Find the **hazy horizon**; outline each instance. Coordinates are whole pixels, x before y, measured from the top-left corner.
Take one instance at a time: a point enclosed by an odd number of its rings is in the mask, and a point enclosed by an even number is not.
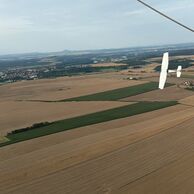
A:
[[[166,44],[162,44],[148,45],[140,46],[124,47],[106,48],[90,49],[65,49],[61,50],[47,51],[40,51],[40,53],[37,49],[37,51],[27,52],[21,52],[9,53],[1,54],[0,52],[0,56],[13,55],[20,55],[37,54],[41,54],[58,53],[67,51],[71,52],[92,51],[109,50],[126,49],[140,48],[149,47],[147,48],[156,47],[161,47],[177,45],[177,46],[186,45],[193,45],[194,47],[194,42],[182,42],[184,43]]]
[[[158,15],[142,5],[135,0],[101,0],[97,1],[91,0],[77,0],[76,3],[69,0],[27,0],[29,1],[19,0],[12,1],[4,0],[0,0],[0,55],[9,54],[40,52],[54,52],[66,50],[90,50],[116,48],[120,48],[161,45],[171,44],[188,43],[194,42],[194,33],[185,30],[177,25]],[[163,1],[155,0],[144,0],[160,10],[189,26],[194,28],[194,21],[190,18],[194,18],[194,0],[185,0],[184,2],[180,0]]]

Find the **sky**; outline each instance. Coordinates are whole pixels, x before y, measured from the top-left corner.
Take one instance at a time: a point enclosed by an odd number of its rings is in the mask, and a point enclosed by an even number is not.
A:
[[[187,31],[148,9],[135,0],[0,0],[0,54],[22,53],[35,52],[44,52],[68,50],[102,49],[107,48],[117,48],[167,44],[177,43],[194,42],[194,33]],[[144,0],[148,3],[172,17],[189,26],[194,29],[194,0]]]

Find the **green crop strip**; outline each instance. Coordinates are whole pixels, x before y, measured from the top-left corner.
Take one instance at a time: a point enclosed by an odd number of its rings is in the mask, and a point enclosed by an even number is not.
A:
[[[172,101],[168,102],[140,102],[133,104],[117,108],[107,110],[90,114],[85,115],[68,119],[57,121],[49,124],[49,126],[47,122],[46,126],[36,127],[38,128],[32,128],[30,131],[28,127],[27,130],[22,129],[22,131],[18,130],[14,131],[13,132],[8,134],[6,137],[9,141],[2,143],[0,143],[0,147],[24,141],[31,139],[56,133],[73,129],[86,126],[109,121],[122,118],[128,117],[139,114],[160,109],[171,106],[175,105],[178,103],[175,101]]]
[[[68,99],[62,100],[63,102],[72,101],[114,101],[122,99],[128,97],[144,93],[158,89],[158,83],[154,82],[149,82],[151,83],[147,83],[133,86],[107,91],[94,94],[77,97]],[[172,84],[167,83],[165,87],[172,86]]]

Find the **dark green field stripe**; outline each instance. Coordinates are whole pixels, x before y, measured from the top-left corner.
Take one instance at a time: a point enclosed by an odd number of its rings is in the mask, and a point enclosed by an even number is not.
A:
[[[63,100],[61,100],[65,102],[68,101],[113,101],[122,99],[128,97],[140,94],[154,90],[158,89],[158,83],[156,82],[151,82],[142,84],[139,85],[131,86],[123,88],[121,88],[113,90],[102,92],[94,94],[77,97]],[[168,84],[165,86],[169,86],[172,84]]]
[[[104,111],[94,113],[77,117],[72,118],[54,122],[47,126],[45,126],[37,128],[23,132],[12,134],[7,135],[6,137],[11,141],[3,143],[2,144],[1,142],[0,147],[3,146],[19,142],[24,141],[31,139],[56,133],[81,127],[109,121],[121,118],[123,118],[143,113],[175,105],[178,103],[175,101],[171,101],[169,102],[138,102],[138,103],[125,106]]]

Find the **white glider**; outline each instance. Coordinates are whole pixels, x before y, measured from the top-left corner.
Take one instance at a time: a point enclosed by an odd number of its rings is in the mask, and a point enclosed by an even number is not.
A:
[[[178,66],[177,73],[177,77],[180,78],[181,76],[182,66]]]
[[[177,77],[181,77],[182,66],[178,66],[178,69],[176,70],[168,70],[169,62],[169,54],[167,51],[165,54],[164,52],[163,59],[161,69],[160,77],[159,82],[159,89],[163,90],[164,89],[167,78],[168,73],[176,73],[177,75]]]
[[[162,89],[160,90],[164,89],[164,88],[166,81],[168,72],[169,60],[169,53],[167,52],[168,53],[164,53],[163,58],[161,69],[159,84],[159,89]]]

